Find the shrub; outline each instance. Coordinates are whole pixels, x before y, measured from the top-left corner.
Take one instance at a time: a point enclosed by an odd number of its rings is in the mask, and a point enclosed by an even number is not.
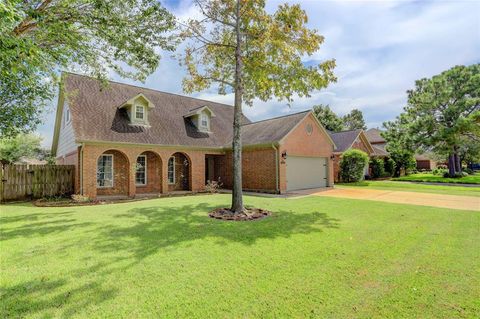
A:
[[[217,193],[219,189],[220,189],[223,184],[221,182],[220,177],[218,181],[212,181],[208,180],[206,185],[205,186],[205,190],[210,193]]]
[[[378,158],[374,157],[375,158],[372,158],[370,162],[370,166],[372,171],[372,178],[379,178],[385,176],[384,161]]]
[[[364,152],[356,149],[352,149],[343,153],[340,163],[340,177],[343,182],[357,182],[363,180],[365,168],[368,164],[368,155]]]
[[[435,175],[442,176],[446,173],[448,173],[448,170],[444,168],[437,168],[439,167],[432,169],[432,174]]]
[[[389,158],[385,160],[384,164],[384,168],[385,172],[390,176],[393,176],[395,172],[396,165],[394,160],[390,158]]]
[[[75,195],[71,195],[72,200],[77,203],[89,202],[90,200],[91,199],[87,196],[82,195],[78,194],[73,194]]]
[[[465,172],[470,175],[473,175],[475,173],[473,169],[469,168],[465,168],[464,171]]]

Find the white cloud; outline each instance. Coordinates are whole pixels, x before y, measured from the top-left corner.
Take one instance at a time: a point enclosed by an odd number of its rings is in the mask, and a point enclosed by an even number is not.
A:
[[[415,80],[424,77],[430,77],[458,64],[480,63],[480,2],[476,1],[303,1],[297,0],[290,3],[300,3],[309,16],[309,26],[317,29],[326,39],[320,51],[306,60],[320,60],[335,58],[337,62],[336,74],[338,78],[338,82],[319,92],[312,92],[311,97],[296,99],[289,108],[286,102],[280,102],[273,100],[266,102],[256,101],[253,107],[244,106],[244,113],[253,120],[257,120],[299,111],[311,108],[314,104],[327,103],[340,114],[345,114],[353,108],[360,108],[364,113],[368,125],[372,127],[380,126],[383,121],[392,119],[400,113],[406,101],[406,90],[412,88]],[[144,84],[123,79],[116,79],[124,82],[147,86],[159,90],[182,94],[181,85],[185,72],[174,59],[164,54],[158,70],[148,78]],[[192,7],[191,0],[182,0],[171,7],[173,13],[183,20],[192,17],[198,17],[198,10]],[[233,95],[219,96],[213,89],[193,95],[202,98],[229,104],[233,103]],[[54,113],[39,131],[45,138],[45,142],[50,144]],[[267,9],[272,12],[283,0],[268,0]]]

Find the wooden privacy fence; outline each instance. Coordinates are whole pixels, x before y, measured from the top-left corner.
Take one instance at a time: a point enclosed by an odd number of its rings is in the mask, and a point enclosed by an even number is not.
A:
[[[40,198],[52,196],[71,195],[74,191],[74,187],[75,165],[4,165],[0,170],[0,201],[19,200],[33,198]]]

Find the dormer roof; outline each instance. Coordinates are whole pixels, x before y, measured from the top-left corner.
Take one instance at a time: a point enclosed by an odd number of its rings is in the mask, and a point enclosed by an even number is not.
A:
[[[135,104],[135,103],[138,99],[142,99],[146,104],[146,106],[149,108],[154,108],[155,106],[144,94],[140,93],[137,94],[129,99],[119,106],[119,108],[121,108],[131,106]]]
[[[209,112],[209,113],[211,117],[215,117],[216,116],[214,112],[213,112],[211,108],[205,105],[206,106],[202,106],[191,109],[188,113],[183,116],[184,118],[188,118],[194,116],[194,115],[198,115],[205,111]]]

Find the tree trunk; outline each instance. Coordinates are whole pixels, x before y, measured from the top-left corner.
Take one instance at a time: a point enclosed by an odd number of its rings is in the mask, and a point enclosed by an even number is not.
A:
[[[458,154],[458,147],[456,146],[455,145],[454,150],[455,154],[454,152],[455,169],[456,173],[460,173],[462,172],[460,156]]]
[[[450,155],[449,153],[448,162],[449,176],[452,177],[456,176],[455,175],[455,161],[453,153],[451,153]]]
[[[244,212],[242,188],[242,146],[241,135],[242,113],[242,97],[243,93],[242,72],[243,65],[242,64],[242,38],[240,26],[240,0],[237,0],[236,9],[236,41],[235,58],[236,62],[235,75],[235,92],[234,111],[233,134],[232,149],[233,147],[233,178],[232,201],[231,210],[236,213]]]

